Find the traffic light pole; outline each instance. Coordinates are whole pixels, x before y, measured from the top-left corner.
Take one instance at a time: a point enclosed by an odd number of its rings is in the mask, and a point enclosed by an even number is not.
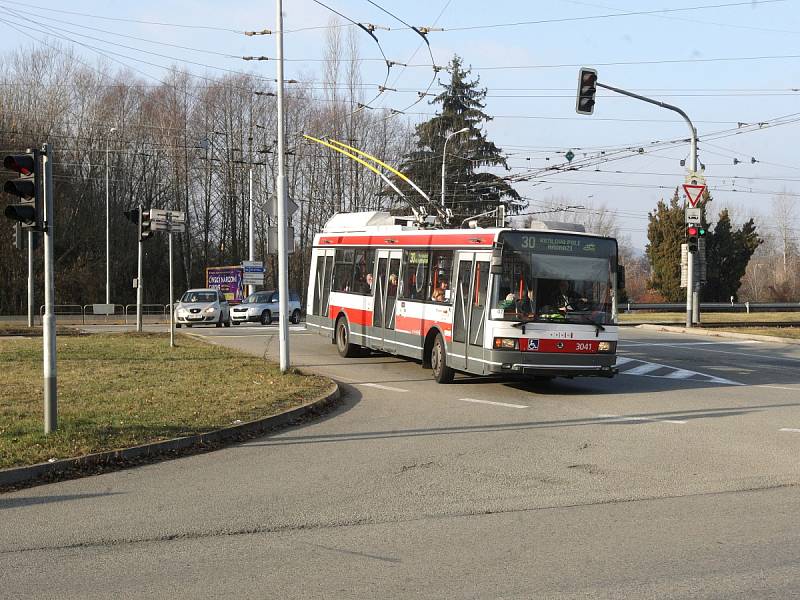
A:
[[[46,435],[57,429],[57,382],[56,359],[56,324],[53,310],[54,300],[54,225],[55,221],[54,204],[54,190],[52,174],[51,150],[48,144],[44,144],[42,150],[44,203],[45,211],[44,246],[44,298],[45,310],[43,318],[43,368],[44,390],[44,430]]]
[[[137,278],[136,295],[137,301],[136,332],[142,332],[142,313],[143,291],[142,273],[143,269],[143,246],[142,231],[143,207],[140,203],[139,208],[138,243]]]
[[[284,72],[283,49],[283,27],[282,0],[276,0],[276,15],[277,33],[276,37],[277,51],[277,110],[278,114],[277,133],[278,172],[277,189],[277,205],[279,300],[279,341],[280,369],[283,374],[289,369],[288,302],[288,262],[287,239],[287,180],[285,170]]]
[[[690,173],[696,173],[697,169],[697,135],[696,130],[688,116],[683,110],[675,106],[630,92],[625,90],[597,82],[596,86],[630,97],[659,106],[678,113],[682,116],[689,126],[691,134],[690,163]],[[686,312],[686,327],[691,328],[693,324],[693,314],[695,302],[698,302],[697,307],[699,309],[698,294],[694,281],[694,263],[695,253],[691,252],[687,252],[687,279]]]
[[[173,235],[171,229],[168,234],[169,246],[169,294],[170,316],[170,347],[175,347],[174,335],[175,329],[174,325],[175,320],[174,316],[175,308],[173,302],[174,294],[173,277]]]
[[[31,229],[27,232],[28,252],[28,279],[27,283],[28,301],[28,327],[33,327],[34,323],[34,314],[35,310],[34,295],[34,270],[33,255],[34,233]]]

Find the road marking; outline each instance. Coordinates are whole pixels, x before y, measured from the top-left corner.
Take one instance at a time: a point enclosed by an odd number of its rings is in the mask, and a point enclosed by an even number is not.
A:
[[[785,390],[794,391],[800,392],[800,387],[789,387],[772,385],[764,384],[759,384],[761,385],[756,385],[752,387],[761,387],[765,388]]]
[[[499,406],[503,407],[524,409],[529,407],[526,405],[522,405],[491,401],[477,399],[467,398],[459,398],[458,400],[460,401],[483,404]]]
[[[607,419],[614,422],[657,422],[675,424],[686,424],[687,421],[662,418],[632,416],[624,417],[626,416],[608,415],[605,414],[597,416],[599,418]]]
[[[800,358],[780,357],[771,356],[766,354],[759,354],[749,353],[710,349],[702,349],[703,352],[710,352],[735,355],[739,357],[749,357],[760,358],[774,362],[791,362],[793,363],[800,362]],[[659,345],[672,346],[676,344],[655,344],[630,342],[626,342],[626,344],[641,346],[655,346]]]
[[[364,383],[357,385],[362,385],[368,387],[389,391],[398,392],[408,392],[408,390],[379,384],[373,383]]]
[[[778,431],[785,432],[800,433],[800,429],[794,428],[782,428]]]
[[[765,342],[757,340],[743,340],[739,341],[718,341],[696,342],[673,343],[659,342],[647,342],[625,341],[622,344],[653,346],[682,346],[705,345],[727,345],[750,344],[761,344]]]
[[[621,367],[618,374],[625,375],[630,375],[686,381],[694,381],[706,383],[714,383],[726,385],[744,385],[746,384],[715,376],[662,364],[621,356],[617,356],[616,366]],[[655,370],[662,369],[668,369],[667,373],[656,375],[652,374]],[[632,368],[623,368],[629,366]]]
[[[644,362],[642,364],[625,371],[626,374],[633,375],[643,375],[662,368],[662,365],[654,363]]]

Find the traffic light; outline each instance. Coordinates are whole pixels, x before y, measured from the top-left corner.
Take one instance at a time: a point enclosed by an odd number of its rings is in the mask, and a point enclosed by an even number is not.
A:
[[[33,150],[22,154],[4,156],[3,167],[19,175],[19,177],[5,181],[3,191],[20,199],[19,203],[7,205],[4,211],[5,216],[21,224],[23,228],[32,228],[42,231],[43,219],[41,208],[39,173],[39,160],[38,151]]]
[[[143,241],[150,238],[153,232],[151,228],[150,213],[148,210],[144,210],[140,207],[138,207],[124,212],[126,218],[137,225],[138,229],[137,229],[139,241]]]
[[[580,114],[592,114],[594,110],[597,78],[597,71],[593,69],[581,68],[579,76],[579,81],[576,110]]]
[[[698,239],[699,233],[701,228],[697,226],[692,225],[688,226],[686,231],[687,237],[688,251],[694,253],[698,252]],[[704,228],[703,230],[704,234],[705,232]]]

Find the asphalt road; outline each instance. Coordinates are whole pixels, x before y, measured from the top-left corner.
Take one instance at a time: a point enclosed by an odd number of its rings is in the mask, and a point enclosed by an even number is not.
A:
[[[795,597],[800,579],[800,493],[800,346],[717,339],[625,329],[620,347],[621,375],[612,380],[561,380],[541,385],[461,376],[452,385],[438,386],[416,362],[380,355],[342,360],[326,339],[292,326],[292,361],[339,380],[347,393],[340,407],[322,420],[213,453],[0,495],[0,596],[19,598],[156,597],[397,598],[418,597],[479,598],[622,597],[731,598]],[[259,355],[277,355],[277,328],[248,326],[222,329],[193,329],[191,333]]]

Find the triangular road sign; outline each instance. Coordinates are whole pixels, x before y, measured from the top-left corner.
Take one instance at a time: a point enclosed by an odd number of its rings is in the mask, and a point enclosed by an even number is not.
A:
[[[699,201],[702,195],[706,188],[706,185],[698,185],[684,184],[683,187],[691,207],[695,207]]]

